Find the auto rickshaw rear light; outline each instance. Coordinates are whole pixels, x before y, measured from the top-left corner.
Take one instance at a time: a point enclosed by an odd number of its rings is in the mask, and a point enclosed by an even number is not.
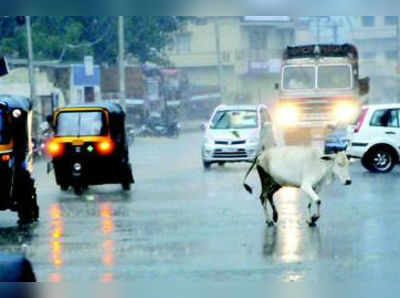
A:
[[[112,153],[114,149],[114,145],[112,141],[110,140],[106,140],[97,144],[96,148],[99,153],[99,154],[104,155],[108,155]]]
[[[8,154],[3,155],[1,157],[1,161],[4,162],[9,162],[11,160],[11,156]]]
[[[55,157],[61,156],[63,154],[64,150],[63,144],[54,141],[50,141],[47,145],[47,152],[50,156]]]

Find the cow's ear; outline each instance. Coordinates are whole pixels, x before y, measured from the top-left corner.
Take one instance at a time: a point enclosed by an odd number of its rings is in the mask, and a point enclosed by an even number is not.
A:
[[[334,160],[333,156],[329,155],[325,155],[321,157],[321,160],[330,161]]]

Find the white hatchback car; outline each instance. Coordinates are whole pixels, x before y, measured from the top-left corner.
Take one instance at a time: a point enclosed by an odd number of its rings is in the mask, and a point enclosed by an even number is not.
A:
[[[202,148],[202,157],[204,168],[209,169],[214,162],[222,165],[228,162],[249,162],[253,161],[259,152],[263,149],[276,144],[274,130],[271,118],[268,109],[265,105],[257,105],[235,106],[222,105],[217,107],[205,129],[205,136]]]
[[[399,163],[400,159],[400,104],[380,104],[374,105],[364,106],[358,119],[355,127],[350,138],[350,144],[347,150],[348,155],[357,158],[361,158],[362,165],[368,170],[372,172],[383,173],[390,172],[395,165]]]

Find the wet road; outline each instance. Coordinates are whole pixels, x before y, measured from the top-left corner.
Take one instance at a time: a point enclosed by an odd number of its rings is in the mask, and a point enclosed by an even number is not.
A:
[[[322,279],[338,282],[350,280],[367,284],[371,279],[375,281],[396,282],[399,260],[400,205],[398,201],[400,170],[387,175],[368,174],[358,163],[352,165],[353,186],[346,187],[336,183],[323,190],[322,218],[317,229],[306,226],[306,200],[294,189],[284,189],[278,194],[277,206],[280,213],[280,222],[276,228],[267,228],[264,223],[264,216],[258,200],[244,191],[241,184],[247,164],[228,165],[224,167],[214,166],[211,171],[203,171],[200,158],[201,134],[187,134],[178,140],[160,139],[137,139],[132,156],[137,183],[130,193],[122,192],[120,186],[93,187],[80,199],[71,192],[63,193],[55,186],[53,177],[45,174],[45,163],[38,164],[36,170],[41,210],[41,222],[36,226],[25,230],[15,229],[16,215],[8,212],[2,213],[0,220],[0,250],[23,252],[32,260],[39,280],[52,282],[77,281],[131,281],[174,280],[186,282],[217,281],[264,281],[284,283],[316,282]],[[253,174],[249,182],[259,191],[259,182]]]

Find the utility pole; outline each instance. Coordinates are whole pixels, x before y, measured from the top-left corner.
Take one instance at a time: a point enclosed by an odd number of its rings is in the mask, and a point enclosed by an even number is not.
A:
[[[336,21],[334,21],[333,28],[333,33],[334,43],[337,44],[338,42],[338,25]]]
[[[36,83],[34,65],[34,59],[33,50],[32,37],[31,22],[31,18],[30,16],[26,16],[26,26],[27,36],[28,58],[29,79],[30,87],[30,97],[32,101],[34,109],[34,113],[38,111],[38,106],[36,94]],[[36,116],[34,114],[33,125],[34,133],[37,134],[38,130],[38,120]]]
[[[119,83],[120,81],[119,95],[120,103],[124,110],[125,112],[126,110],[126,97],[125,76],[125,58],[124,37],[124,16],[119,16],[118,19],[118,33],[119,31],[118,37],[119,43],[118,41],[119,47]]]
[[[220,31],[219,20],[217,16],[214,19],[215,32],[216,40],[216,47],[217,61],[218,81],[218,86],[221,97],[223,97],[223,92],[224,92],[223,88],[223,84],[222,80],[223,72],[221,55],[220,40]]]
[[[397,17],[396,28],[396,40],[397,56],[396,75],[398,83],[397,84],[397,99],[399,103],[400,101],[400,86],[399,82],[400,66],[400,17]]]
[[[316,19],[317,17],[317,41],[318,45],[320,43],[321,35],[321,27],[320,29],[321,25],[321,17],[317,16]]]

